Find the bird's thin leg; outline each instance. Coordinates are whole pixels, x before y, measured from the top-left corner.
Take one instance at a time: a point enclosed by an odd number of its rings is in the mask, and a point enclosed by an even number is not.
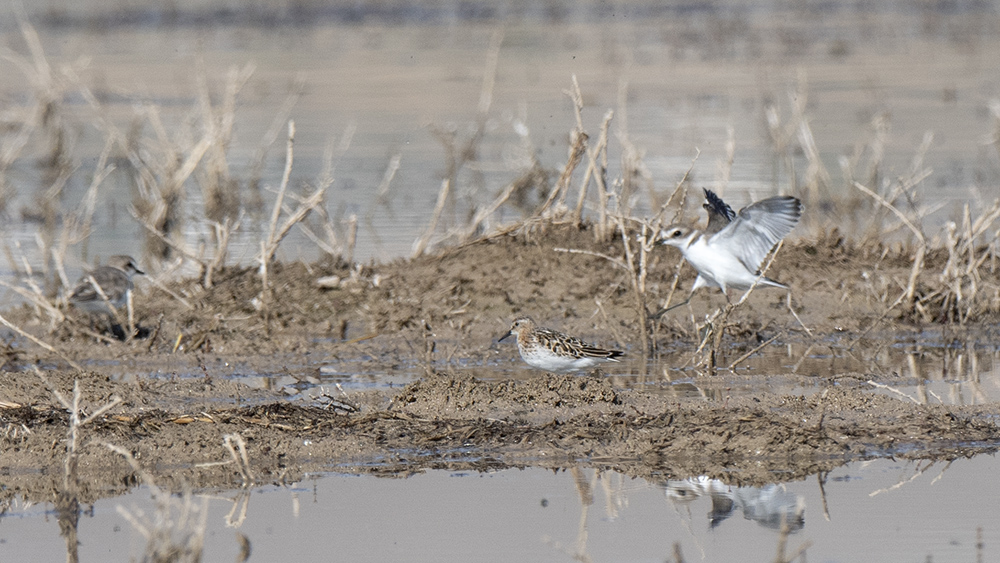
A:
[[[689,303],[691,299],[689,295],[688,299],[665,308],[663,308],[654,313],[650,315],[650,320],[656,320],[666,313],[674,309],[685,305]]]

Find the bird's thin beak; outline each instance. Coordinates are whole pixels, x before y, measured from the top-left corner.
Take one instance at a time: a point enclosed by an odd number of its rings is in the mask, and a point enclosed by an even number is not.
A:
[[[497,340],[499,342],[509,337],[513,334],[513,333],[509,331],[506,333]]]

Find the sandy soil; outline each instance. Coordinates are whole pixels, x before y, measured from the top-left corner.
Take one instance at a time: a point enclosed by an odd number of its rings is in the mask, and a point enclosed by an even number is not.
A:
[[[550,467],[593,466],[656,479],[707,475],[743,485],[798,478],[857,459],[889,455],[943,460],[991,449],[1000,438],[997,405],[966,406],[920,405],[875,390],[867,380],[891,386],[901,383],[894,373],[760,374],[804,381],[820,391],[808,396],[767,393],[694,399],[618,388],[602,375],[557,376],[539,373],[527,379],[496,380],[483,377],[497,360],[515,356],[516,348],[493,344],[516,314],[529,313],[542,323],[599,343],[623,347],[640,371],[636,301],[628,274],[601,257],[555,250],[566,247],[620,257],[621,241],[596,242],[591,229],[538,224],[431,256],[350,270],[347,264],[282,264],[271,271],[275,294],[262,297],[260,280],[253,269],[227,269],[207,291],[191,280],[168,286],[188,304],[140,280],[137,307],[142,337],[129,342],[99,343],[69,322],[51,329],[28,306],[5,312],[5,316],[56,346],[61,353],[91,367],[86,373],[68,370],[63,360],[27,343],[8,344],[0,380],[0,472],[4,473],[2,496],[52,501],[62,488],[69,415],[30,366],[38,366],[52,388],[71,398],[73,381],[79,381],[86,413],[117,397],[122,401],[80,430],[80,501],[127,491],[138,479],[132,467],[102,444],[113,443],[129,450],[162,486],[239,487],[245,478],[223,444],[227,435],[239,434],[246,442],[253,482],[292,482],[311,472],[332,470],[396,475],[436,467],[479,469],[534,465]],[[784,292],[759,291],[732,314],[720,356],[730,361],[776,335],[777,341],[808,340],[835,347],[863,335],[856,354],[865,355],[865,344],[892,335],[927,334],[937,318],[927,306],[922,314],[891,306],[909,274],[910,257],[892,250],[851,248],[833,238],[785,246],[768,274],[793,288],[792,304],[811,336],[788,311]],[[229,377],[237,363],[245,373],[296,373],[341,363],[393,372],[401,366],[424,368],[427,376],[403,388],[356,392],[316,401],[290,400],[279,390],[252,389]],[[702,291],[690,306],[664,315],[653,328],[654,354],[691,356],[699,338],[693,322],[725,302],[718,292]],[[679,254],[659,248],[651,262],[646,307],[657,310],[669,292]],[[737,383],[748,377],[725,371],[691,373],[692,385]],[[992,318],[986,313],[970,327],[947,326],[947,339],[987,329]],[[947,256],[930,255],[925,273],[928,286]],[[334,275],[342,280],[333,289],[319,289],[315,280]],[[684,267],[680,280],[681,295],[692,283],[693,271]],[[452,367],[458,360],[477,366],[458,375]]]

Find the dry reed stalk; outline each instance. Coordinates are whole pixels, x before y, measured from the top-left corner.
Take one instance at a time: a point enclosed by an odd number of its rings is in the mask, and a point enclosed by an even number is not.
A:
[[[268,152],[286,127],[291,113],[305,89],[306,83],[303,77],[297,76],[289,92],[276,112],[262,138],[249,167],[247,184],[250,200],[248,207],[255,212],[263,207],[260,191],[262,174],[266,164]]]
[[[208,261],[204,268],[204,274],[202,278],[202,286],[207,289],[213,287],[213,274],[224,266],[228,257],[228,248],[231,235],[234,231],[238,231],[242,223],[245,213],[242,209],[235,220],[228,217],[224,218],[222,223],[212,222],[214,234],[214,239],[216,243],[216,248],[212,254],[212,259]]]
[[[550,217],[558,221],[567,210],[565,205],[554,205],[560,198],[564,199],[563,193],[568,189],[574,171],[581,161],[586,150],[588,135],[582,130],[574,129],[571,133],[571,143],[568,153],[567,161],[557,181],[546,200],[535,214],[539,217]]]
[[[0,278],[0,286],[7,287],[25,299],[35,307],[35,312],[38,317],[43,309],[50,318],[50,330],[65,320],[65,316],[61,310],[47,298],[38,286],[32,282],[29,283],[30,290],[7,282]]]
[[[304,220],[316,207],[320,205],[330,184],[326,183],[322,184],[310,195],[298,199],[298,207],[291,211],[279,228],[279,219],[284,208],[283,203],[287,190],[294,158],[294,142],[295,128],[294,121],[289,121],[285,168],[273,208],[266,239],[261,241],[262,253],[259,259],[262,264],[272,262],[280,244],[292,228]]]
[[[272,290],[268,278],[269,261],[265,259],[266,253],[265,241],[260,241],[261,252],[259,256],[259,260],[260,268],[259,273],[262,285],[260,297],[260,311],[264,321],[265,335],[269,338],[271,333],[270,320],[270,304],[272,300]]]
[[[335,181],[334,172],[336,167],[333,144],[329,142],[324,153],[324,166],[317,179],[317,185],[323,194],[322,200],[313,209],[321,221],[326,239],[321,238],[304,220],[296,223],[300,231],[315,243],[319,249],[333,257],[342,257],[345,252],[345,246],[340,241],[340,237],[326,208],[325,194]],[[353,124],[349,124],[344,130],[337,148],[336,161],[338,162],[350,147],[356,128]],[[287,196],[301,204],[307,199],[290,192]],[[282,211],[291,216],[296,212],[286,205],[282,205]],[[351,233],[344,233],[345,239]],[[353,253],[353,244],[351,249]]]
[[[496,198],[490,203],[485,206],[478,208],[467,226],[463,227],[456,234],[459,245],[467,242],[480,231],[482,224],[487,220],[507,201],[518,186],[517,182],[512,182],[506,186]]]
[[[110,401],[85,417],[81,414],[85,411],[81,406],[81,394],[78,380],[74,380],[72,401],[68,401],[48,380],[37,366],[32,366],[35,372],[47,388],[68,412],[69,416],[62,488],[58,493],[56,501],[56,511],[61,534],[65,537],[67,549],[67,561],[74,562],[79,561],[78,546],[78,527],[80,511],[78,495],[80,482],[78,473],[79,459],[79,441],[81,429],[121,402],[120,398],[112,397]]]
[[[572,217],[573,222],[579,226],[582,222],[582,214],[590,181],[592,177],[598,190],[598,225],[604,225],[607,220],[607,198],[608,138],[609,127],[614,115],[614,110],[609,110],[605,113],[597,143],[593,149],[587,151],[588,165],[579,189],[577,204]]]
[[[658,213],[655,218],[654,232],[658,233],[667,209],[673,205],[676,206],[676,210],[669,223],[672,224],[681,222],[686,204],[686,192],[684,188],[687,184],[694,166],[700,156],[700,150],[695,148],[695,154],[687,170],[677,183],[671,194],[660,206]],[[679,275],[685,261],[682,257],[677,264],[667,297],[662,308],[651,316],[652,320],[657,320],[666,312],[672,308],[670,304],[679,281]]]
[[[616,214],[609,215],[620,233],[626,260],[588,251],[563,249],[555,250],[594,255],[608,260],[629,273],[629,280],[635,300],[636,312],[643,352],[643,360],[647,359],[653,351],[653,343],[650,337],[649,321],[658,319],[661,312],[651,316],[646,306],[646,280],[648,276],[649,257],[656,244],[668,206],[683,186],[690,172],[690,168],[675,188],[674,192],[660,208],[655,216],[648,219],[637,219]],[[639,225],[634,238],[638,244],[634,251],[631,242],[633,237],[631,231],[626,225],[626,221]],[[644,370],[646,365],[645,360],[642,364]],[[674,285],[677,280],[675,275]]]
[[[831,184],[831,178],[823,162],[808,120],[803,118],[799,122],[798,133],[799,143],[807,159],[808,165],[804,176],[809,195],[809,202],[814,205],[822,200],[823,194]],[[805,100],[797,100],[802,106],[796,111],[804,115],[805,107]]]
[[[729,364],[726,370],[732,371],[740,364],[775,341],[780,337],[784,335],[784,331],[781,331],[772,337],[747,352]]]
[[[621,236],[626,258],[626,264],[630,273],[630,281],[632,286],[638,318],[640,342],[642,346],[643,355],[641,364],[643,373],[651,350],[649,338],[648,313],[645,303],[645,288],[644,284],[646,272],[645,264],[646,244],[646,236],[649,231],[648,226],[644,223],[641,228],[643,232],[639,235],[640,257],[638,266],[631,245],[629,231],[625,226],[624,221],[621,216],[615,216]],[[654,240],[657,235],[658,231],[653,234]]]
[[[376,189],[376,196],[375,201],[376,205],[389,205],[388,193],[393,180],[401,164],[401,153],[396,152],[390,159],[386,167],[379,185]]]
[[[1000,217],[1000,200],[995,200],[992,206],[984,210],[973,220],[969,204],[963,205],[963,216],[961,229],[953,223],[946,224],[944,241],[949,257],[938,278],[941,286],[937,293],[941,302],[941,318],[950,321],[957,320],[960,324],[964,324],[977,314],[991,310],[988,297],[981,298],[980,294],[983,288],[983,278],[979,271],[993,255],[988,250],[996,245],[997,235],[981,254],[977,254],[976,241],[992,229],[994,224]],[[924,301],[929,301],[931,296],[927,296]]]
[[[194,306],[183,297],[163,284],[159,277],[170,278],[183,263],[183,258],[177,258],[174,262],[166,267],[158,276],[147,275],[145,280],[158,289],[169,295],[188,310],[193,310]]]
[[[26,332],[0,315],[0,323],[36,344],[46,350],[58,356],[74,369],[79,371],[83,371],[82,367],[62,352],[34,336]]]
[[[919,400],[896,389],[890,386],[878,383],[868,379],[867,383],[872,386],[881,389],[883,389],[897,395],[910,400],[911,401],[916,404],[922,404]]]
[[[294,156],[294,147],[295,127],[294,120],[289,120],[287,125],[286,152],[285,164],[279,188],[273,208],[268,230],[266,241],[270,242],[275,240],[276,236],[276,231],[282,208],[282,204],[288,185],[293,164]],[[269,257],[265,254],[260,259],[270,261]]]
[[[66,449],[67,453],[64,463],[64,490],[74,492],[78,484],[78,445],[81,428],[92,422],[123,401],[118,397],[113,395],[109,401],[86,416],[82,416],[83,410],[81,404],[82,397],[79,385],[79,380],[74,380],[72,401],[67,400],[49,381],[42,371],[36,366],[32,366],[36,374],[49,391],[69,413],[69,422]]]
[[[67,288],[71,287],[70,282],[65,270],[65,258],[70,247],[82,243],[83,247],[81,254],[86,258],[89,250],[88,243],[92,230],[93,216],[95,212],[98,189],[103,182],[116,168],[112,165],[106,164],[114,145],[113,141],[109,136],[101,153],[90,185],[77,210],[71,213],[63,214],[63,225],[58,242],[51,250],[51,257],[62,287]]]
[[[449,196],[451,189],[451,180],[447,178],[443,180],[432,215],[430,223],[422,236],[415,240],[411,254],[411,258],[416,258],[423,254],[430,242],[437,228],[437,225]]]
[[[584,142],[584,151],[586,147],[585,141],[589,138],[584,129],[582,117],[583,102],[582,95],[576,75],[572,75],[572,90],[563,90],[563,94],[567,96],[571,99],[576,121],[576,126],[570,135],[572,145],[576,144],[575,140],[582,137]],[[558,196],[557,209],[566,209],[566,200],[569,190],[569,178],[561,187],[557,181]],[[585,180],[580,189],[581,193],[580,200],[585,195],[588,181],[585,173]],[[587,151],[587,155],[590,156],[590,151]],[[588,173],[590,172],[590,167],[588,167]],[[560,181],[564,179],[560,176]]]
[[[348,222],[344,255],[344,259],[349,263],[353,263],[357,240],[358,220],[356,214],[351,214],[348,218]]]
[[[226,76],[224,92],[219,107],[213,107],[203,60],[199,58],[197,67],[198,103],[201,114],[201,122],[206,130],[206,136],[215,140],[207,151],[198,180],[203,193],[204,215],[211,222],[220,223],[228,219],[234,219],[240,211],[240,201],[239,184],[230,175],[228,159],[228,149],[230,145],[235,121],[236,100],[239,93],[254,73],[254,64],[247,64],[241,68],[231,67]]]
[[[767,124],[775,159],[773,165],[773,173],[776,186],[777,186],[782,162],[786,172],[789,176],[791,185],[795,190],[795,170],[793,154],[789,149],[798,128],[798,122],[794,116],[787,124],[783,123],[777,105],[769,104],[765,110],[765,119]]]
[[[345,250],[337,229],[326,208],[325,191],[324,200],[313,210],[321,222],[325,239],[316,234],[305,221],[298,223],[298,228],[324,252],[333,257],[342,257]],[[328,189],[335,182],[335,168],[350,147],[356,130],[356,124],[350,123],[345,127],[335,151],[332,143],[328,142],[324,152],[323,167],[317,179],[317,185]],[[284,212],[291,214],[291,210],[286,207]],[[302,200],[294,195],[290,196],[301,202]],[[398,169],[398,157],[395,162]],[[392,175],[396,174],[394,169]],[[387,190],[388,186],[383,189]]]
[[[129,206],[129,212],[140,225],[143,226],[149,236],[153,237],[167,247],[174,251],[180,257],[195,263],[199,266],[199,277],[202,277],[208,268],[208,262],[205,261],[204,257],[187,248],[184,244],[178,242],[159,229],[157,225],[152,222],[134,206]]]
[[[158,109],[154,106],[146,106],[145,115],[157,137],[157,146],[149,152],[161,156],[158,161],[147,160],[139,150],[130,144],[126,146],[127,156],[134,170],[136,190],[132,205],[142,223],[150,225],[159,236],[147,236],[145,240],[146,254],[153,258],[150,262],[157,263],[170,257],[170,251],[178,248],[178,244],[166,244],[163,239],[178,237],[183,221],[184,185],[196,170],[208,151],[217,140],[207,130],[197,142],[185,147],[177,147],[170,140],[160,119]]]
[[[656,208],[652,175],[646,166],[643,159],[644,152],[636,147],[629,136],[628,113],[627,109],[628,89],[628,82],[623,79],[619,82],[618,95],[618,115],[616,137],[622,148],[620,159],[621,163],[621,174],[618,191],[616,195],[617,213],[624,216],[631,216],[634,199],[634,195],[637,191],[635,184],[640,179],[645,186],[646,193],[650,194],[651,207]]]
[[[897,208],[890,203],[884,198],[858,182],[854,182],[853,186],[867,195],[896,215],[910,230],[918,242],[918,247],[914,255],[912,267],[905,294],[905,298],[913,311],[917,279],[924,265],[924,258],[927,248],[925,238],[921,230],[915,225]]]
[[[445,150],[446,168],[443,179],[447,181],[447,186],[443,183],[435,210],[436,218],[432,219],[434,229],[429,229],[414,242],[412,255],[417,256],[425,251],[441,217],[445,206],[449,206],[454,214],[456,201],[462,186],[459,181],[459,176],[469,163],[478,160],[479,146],[484,138],[493,99],[499,55],[504,36],[503,29],[498,29],[493,33],[484,66],[483,77],[475,124],[469,137],[460,143],[455,128],[446,128],[430,125],[429,129],[442,145]],[[483,178],[481,173],[475,172],[478,187],[482,188]],[[445,200],[439,199],[443,195]],[[469,192],[479,191],[474,189]]]

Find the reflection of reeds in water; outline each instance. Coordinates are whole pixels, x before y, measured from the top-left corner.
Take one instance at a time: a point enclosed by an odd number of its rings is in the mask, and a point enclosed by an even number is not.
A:
[[[103,417],[105,413],[121,402],[120,398],[114,397],[107,403],[97,408],[88,415],[84,415],[79,380],[74,380],[72,400],[68,400],[53,386],[39,369],[35,367],[36,374],[69,415],[62,487],[57,496],[56,508],[61,534],[66,541],[67,561],[72,562],[79,561],[78,546],[78,527],[80,508],[78,496],[80,485],[78,470],[80,437],[82,429],[90,423]]]
[[[155,508],[153,514],[149,515],[138,509],[129,510],[118,505],[118,511],[147,541],[142,561],[159,562],[201,562],[207,525],[208,505],[208,497],[202,497],[200,502],[195,502],[194,496],[190,488],[186,488],[178,499],[169,492],[157,486],[152,475],[143,469],[128,450],[109,444],[104,444],[110,449],[124,458],[129,464],[150,492]]]

